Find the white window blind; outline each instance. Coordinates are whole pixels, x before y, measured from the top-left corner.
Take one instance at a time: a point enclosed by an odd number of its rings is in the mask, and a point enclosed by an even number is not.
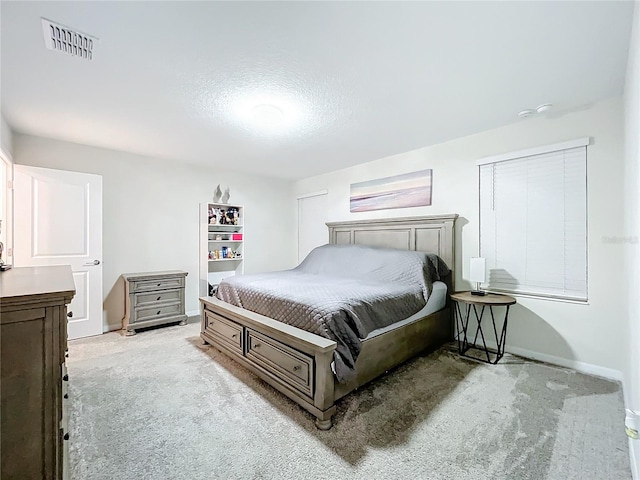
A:
[[[487,287],[491,290],[585,301],[587,300],[587,222],[586,145],[577,147],[523,156],[508,161],[502,157],[494,162],[480,162],[480,253],[487,261]]]

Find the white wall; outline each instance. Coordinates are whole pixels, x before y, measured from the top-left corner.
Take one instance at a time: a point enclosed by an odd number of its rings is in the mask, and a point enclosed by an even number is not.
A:
[[[626,150],[625,173],[625,219],[626,235],[637,241],[625,244],[627,259],[626,258],[628,297],[628,362],[625,374],[625,398],[628,414],[640,419],[640,253],[640,245],[637,239],[640,234],[640,84],[640,5],[636,3],[634,14],[633,28],[628,61],[624,100],[625,106],[625,144]],[[640,478],[638,467],[640,460],[640,440],[630,440],[632,463],[635,478]]]
[[[457,258],[455,267],[457,289],[470,288],[462,279],[468,275],[469,258],[478,254],[478,172],[475,161],[483,157],[588,136],[594,138],[588,150],[589,266],[589,304],[585,305],[521,298],[510,317],[507,345],[510,351],[618,378],[626,363],[626,313],[624,289],[620,271],[623,267],[625,245],[606,243],[604,237],[620,237],[624,236],[623,154],[623,115],[622,100],[618,98],[600,103],[584,110],[555,117],[527,119],[507,126],[437,145],[377,160],[350,168],[298,181],[294,185],[294,195],[328,189],[328,221],[451,213],[460,214],[456,230]],[[425,169],[433,168],[433,206],[358,213],[349,213],[349,188],[352,183]]]
[[[104,329],[119,329],[124,312],[124,287],[120,278],[121,273],[166,270],[187,270],[186,311],[198,311],[199,239],[199,203],[211,201],[217,184],[230,187],[231,202],[245,205],[245,273],[250,273],[289,268],[296,263],[295,232],[295,207],[291,202],[291,183],[274,179],[228,172],[213,167],[209,169],[121,152],[19,134],[14,136],[14,159],[16,164],[21,164],[103,175],[103,274],[106,321]]]
[[[13,170],[12,166],[13,160],[13,133],[9,126],[6,122],[4,116],[0,115],[0,210],[0,241],[4,246],[2,258],[3,262],[7,264],[12,264],[13,260],[12,255],[13,239],[12,228],[12,209],[13,201],[12,192],[8,188],[8,182],[13,181]]]
[[[13,135],[11,130],[9,126],[6,122],[4,116],[0,115],[0,147],[12,158],[13,152]]]

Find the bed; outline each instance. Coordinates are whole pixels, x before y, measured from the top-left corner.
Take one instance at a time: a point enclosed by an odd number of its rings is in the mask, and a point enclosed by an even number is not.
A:
[[[339,356],[338,342],[212,297],[201,297],[201,337],[204,343],[209,344],[231,357],[315,416],[317,428],[325,430],[331,427],[336,401],[352,391],[423,351],[434,349],[452,338],[453,332],[452,312],[448,293],[454,291],[454,275],[452,271],[432,283],[428,302],[422,309],[401,321],[372,330],[365,338],[359,341],[358,353],[348,375],[341,375],[336,360]],[[328,223],[330,245],[357,245],[433,253],[452,269],[455,265],[454,227],[457,214],[403,218]]]

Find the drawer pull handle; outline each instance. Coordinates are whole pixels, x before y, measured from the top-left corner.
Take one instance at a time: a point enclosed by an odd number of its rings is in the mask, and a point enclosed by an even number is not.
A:
[[[64,380],[62,381],[69,381],[69,377],[68,374],[65,374],[62,379]]]
[[[157,299],[158,302],[161,298],[161,296],[158,296]]]
[[[236,338],[237,336],[237,334],[233,334],[232,337],[232,338]]]
[[[65,433],[63,438],[64,438],[65,441],[69,440],[69,433]]]
[[[301,366],[299,365],[295,365],[293,368],[294,371],[299,371],[301,368]]]
[[[69,397],[69,395],[68,394],[64,394],[64,397],[62,398],[68,399]]]
[[[160,311],[158,311],[157,314],[158,315],[162,312]]]
[[[255,349],[259,348],[261,345],[260,343],[256,343],[254,346]]]
[[[158,287],[161,286],[161,283],[158,283],[157,285]]]

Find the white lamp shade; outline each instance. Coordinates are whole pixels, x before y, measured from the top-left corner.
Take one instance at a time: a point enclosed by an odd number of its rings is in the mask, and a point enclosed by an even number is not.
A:
[[[486,263],[485,258],[481,257],[472,257],[470,260],[470,273],[469,280],[473,282],[484,283],[486,279]]]

